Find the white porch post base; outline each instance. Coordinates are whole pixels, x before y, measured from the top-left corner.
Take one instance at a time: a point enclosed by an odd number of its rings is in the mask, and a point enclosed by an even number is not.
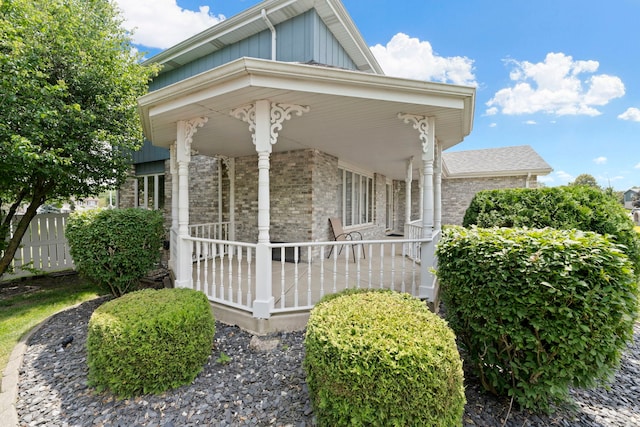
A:
[[[172,227],[169,231],[169,253],[168,268],[175,272],[176,267],[177,251],[177,230]]]
[[[176,274],[176,279],[173,285],[177,288],[193,288],[192,269],[192,242],[183,239],[182,236],[178,236],[177,240],[178,252],[178,260]]]
[[[435,244],[434,240],[429,242],[423,242],[421,246],[421,279],[419,289],[419,298],[426,299],[432,303],[436,300],[438,293],[438,287],[436,277],[431,270],[432,266],[431,261],[435,259]]]
[[[272,272],[271,247],[264,243],[258,243],[256,249],[256,296],[253,302],[253,318],[259,318],[266,319],[270,318],[272,309],[274,308],[274,299],[272,289]]]

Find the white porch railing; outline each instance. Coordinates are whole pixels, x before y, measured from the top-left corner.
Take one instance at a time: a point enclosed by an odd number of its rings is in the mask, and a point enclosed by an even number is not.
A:
[[[229,240],[230,236],[229,232],[230,226],[230,222],[222,222],[218,223],[211,223],[197,224],[189,225],[189,235],[193,237],[208,239]]]
[[[2,281],[33,275],[42,272],[53,272],[71,269],[75,267],[69,252],[69,246],[65,234],[66,225],[69,214],[64,213],[37,214],[29,225],[12,262],[13,273],[3,275]],[[17,216],[12,222],[10,232],[11,236],[21,216]]]
[[[422,238],[422,220],[417,220],[412,222],[404,224],[404,237],[411,240],[420,239]],[[407,243],[404,248],[406,256],[419,262],[421,257],[421,245],[418,241],[418,243]]]
[[[269,258],[266,263],[269,267],[267,277],[259,277],[256,272],[258,244],[254,244],[189,236],[183,238],[192,245],[192,287],[205,293],[211,301],[249,312],[254,312],[253,304],[257,295],[272,295],[273,303],[269,310],[269,314],[310,310],[324,295],[337,292],[347,288],[384,288],[409,293],[417,297],[428,298],[434,294],[430,290],[437,285],[428,269],[435,264],[435,259],[423,260],[428,265],[420,265],[418,259],[407,256],[405,248],[426,245],[427,253],[435,253],[432,247],[437,240],[437,233],[435,239],[412,239],[290,243],[267,243]]]

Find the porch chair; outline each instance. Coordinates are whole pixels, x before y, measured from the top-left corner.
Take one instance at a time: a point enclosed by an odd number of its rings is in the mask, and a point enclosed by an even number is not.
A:
[[[346,232],[343,229],[342,223],[340,218],[336,217],[329,218],[329,223],[334,237],[334,241],[342,241],[363,240],[362,234],[358,231]],[[351,245],[354,262],[356,261],[355,250],[355,245]],[[331,256],[334,246],[332,245],[327,257],[328,259]],[[367,259],[366,258],[364,247],[361,243],[362,249],[363,258]],[[338,253],[339,256],[344,246],[340,246]]]

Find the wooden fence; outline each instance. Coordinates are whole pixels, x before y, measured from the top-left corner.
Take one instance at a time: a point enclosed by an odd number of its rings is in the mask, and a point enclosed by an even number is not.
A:
[[[69,246],[65,234],[66,225],[69,213],[49,213],[37,215],[31,222],[12,263],[13,273],[3,275],[1,280],[5,281],[37,274],[55,272],[74,268],[74,264],[69,252]],[[12,224],[11,235],[21,217],[16,217]]]

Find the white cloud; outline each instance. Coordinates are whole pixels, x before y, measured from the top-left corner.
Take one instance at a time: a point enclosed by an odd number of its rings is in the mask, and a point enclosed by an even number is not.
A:
[[[540,112],[557,115],[584,115],[595,116],[602,113],[594,107],[606,105],[610,100],[625,95],[625,86],[619,77],[603,74],[593,75],[581,80],[580,75],[595,73],[600,65],[597,61],[574,61],[572,57],[561,53],[548,53],[543,62],[535,63],[511,60],[506,62],[514,67],[510,74],[513,86],[500,89],[486,104],[491,111],[499,110],[504,114],[531,114]]]
[[[561,184],[567,184],[575,180],[574,176],[564,171],[558,171],[553,174],[561,181]]]
[[[537,181],[545,183],[550,183],[554,182],[554,178],[550,175],[546,175],[544,176],[539,176],[537,177]]]
[[[537,123],[536,121],[532,120],[528,120],[524,122],[525,124],[530,125],[536,125]]]
[[[184,9],[177,5],[176,0],[114,0],[124,14],[124,27],[128,30],[133,30],[133,42],[147,47],[164,49],[172,46],[195,34],[204,30],[225,19],[224,15],[214,15],[210,13],[208,6],[200,6],[198,11]]]
[[[636,169],[640,169],[640,163],[638,163],[633,167]]]
[[[493,122],[489,124],[489,127],[492,128],[497,127],[497,123]]]
[[[640,122],[640,109],[632,107],[630,107],[623,113],[618,116],[619,119],[626,120],[636,121]]]
[[[403,33],[398,33],[384,46],[380,44],[371,47],[372,52],[387,75],[422,80],[442,82],[471,86],[477,86],[474,73],[473,60],[466,57],[443,57],[436,54],[428,41],[421,41],[417,38],[413,38]]]
[[[606,164],[607,160],[607,158],[603,156],[601,156],[594,159],[593,160],[594,163],[597,164]]]

